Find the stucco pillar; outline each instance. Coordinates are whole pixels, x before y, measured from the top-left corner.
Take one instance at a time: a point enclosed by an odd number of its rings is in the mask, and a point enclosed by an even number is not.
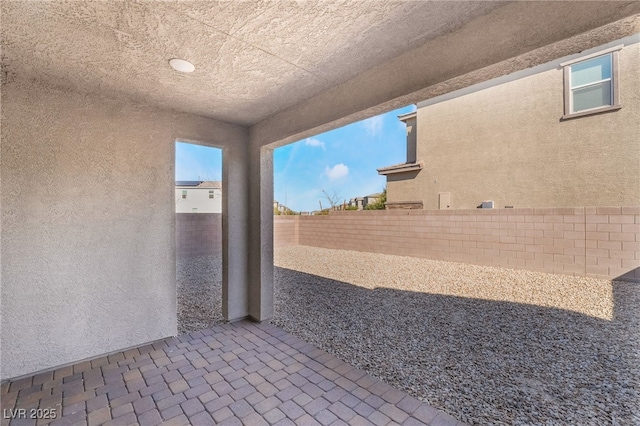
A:
[[[248,156],[246,144],[239,144],[223,149],[223,180],[222,221],[223,239],[222,243],[223,257],[222,294],[222,306],[224,318],[231,321],[249,317],[248,276],[248,237],[249,233],[248,224],[249,199],[248,194]]]
[[[273,314],[273,149],[250,145],[249,184],[249,287],[249,316],[256,321],[264,321],[270,319]]]

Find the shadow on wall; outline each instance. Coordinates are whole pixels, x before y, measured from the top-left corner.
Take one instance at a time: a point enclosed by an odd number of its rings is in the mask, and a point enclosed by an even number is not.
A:
[[[514,303],[455,297],[382,288],[371,290],[338,281],[283,268],[275,268],[276,306],[274,323],[393,385],[419,397],[465,422],[485,424],[541,423],[586,424],[640,424],[640,284],[612,282],[615,307],[613,319],[609,321],[566,310]]]
[[[623,281],[640,283],[640,267],[638,267],[626,273],[615,278],[615,280],[619,281]]]

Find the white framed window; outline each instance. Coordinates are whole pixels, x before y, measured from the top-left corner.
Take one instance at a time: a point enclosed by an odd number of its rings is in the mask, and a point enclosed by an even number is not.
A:
[[[572,118],[591,114],[620,109],[618,97],[618,83],[617,68],[618,52],[622,46],[618,46],[613,48],[561,64],[564,68],[564,118]]]
[[[214,190],[209,190],[209,199],[213,199],[214,197]]]
[[[187,198],[187,190],[182,190],[182,198],[185,199]]]

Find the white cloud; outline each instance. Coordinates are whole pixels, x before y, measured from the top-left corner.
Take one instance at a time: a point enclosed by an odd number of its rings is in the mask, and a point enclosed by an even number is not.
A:
[[[339,163],[332,167],[333,168],[326,167],[325,170],[326,175],[328,176],[330,180],[336,180],[345,177],[349,174],[349,169],[344,163]]]
[[[366,132],[371,136],[375,136],[379,135],[382,131],[383,127],[383,116],[382,115],[376,116],[363,121],[362,123],[365,128]]]
[[[320,141],[321,140],[311,138],[307,138],[305,141],[305,145],[315,147],[320,147],[324,150],[325,149],[325,145],[324,142]]]

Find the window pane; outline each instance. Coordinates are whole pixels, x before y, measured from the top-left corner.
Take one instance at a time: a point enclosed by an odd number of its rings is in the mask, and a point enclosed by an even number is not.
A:
[[[611,81],[604,82],[583,88],[573,90],[573,105],[572,112],[576,112],[611,105]]]
[[[574,87],[611,78],[611,56],[610,54],[575,64],[571,66],[571,87]]]

